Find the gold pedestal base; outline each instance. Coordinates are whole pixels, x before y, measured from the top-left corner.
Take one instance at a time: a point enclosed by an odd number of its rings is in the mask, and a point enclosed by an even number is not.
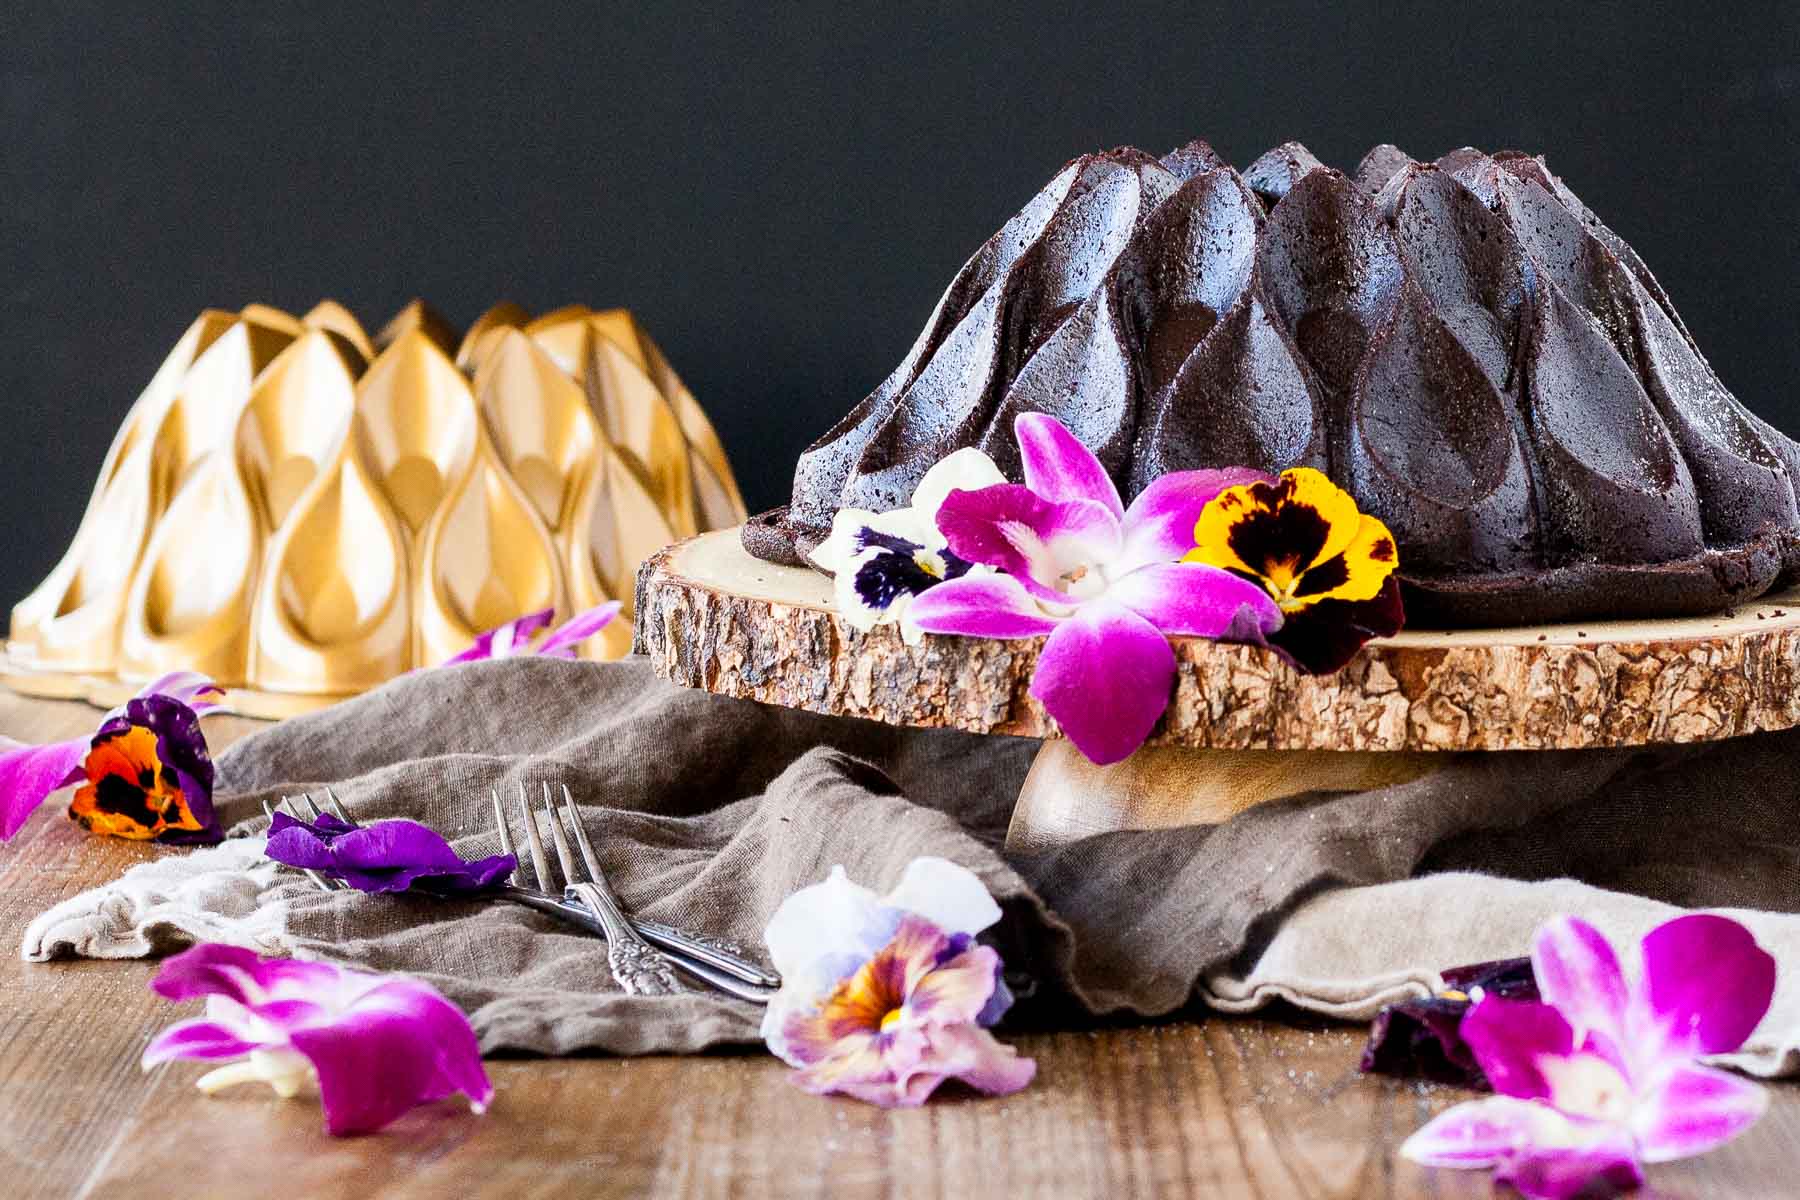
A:
[[[1121,762],[1100,766],[1089,761],[1067,740],[1046,740],[1027,775],[1016,805],[1006,841],[1008,850],[1027,853],[1051,850],[1097,833],[1219,823],[1258,804],[1315,791],[1355,791],[1407,782],[1434,772],[1449,760],[1442,753],[1305,750],[1226,750],[1163,746],[1145,747]]]

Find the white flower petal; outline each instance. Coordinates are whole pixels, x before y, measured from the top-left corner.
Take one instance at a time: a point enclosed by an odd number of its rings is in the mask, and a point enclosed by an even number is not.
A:
[[[800,889],[783,901],[770,920],[764,935],[774,969],[783,976],[800,976],[822,960],[851,955],[864,962],[887,941],[896,922],[873,891],[849,880],[842,866],[834,867],[826,881]]]
[[[880,901],[885,906],[919,914],[949,933],[975,934],[998,921],[1002,912],[980,879],[964,867],[940,857],[920,856],[908,865],[899,884]]]
[[[963,447],[941,460],[927,472],[915,489],[911,502],[913,509],[924,514],[935,530],[935,514],[952,490],[974,490],[1005,482],[1004,475],[989,457],[975,447]]]

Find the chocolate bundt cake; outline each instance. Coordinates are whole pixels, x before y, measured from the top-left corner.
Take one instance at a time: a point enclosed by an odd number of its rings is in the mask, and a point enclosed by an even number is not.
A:
[[[1055,414],[1097,454],[1128,498],[1168,470],[1241,464],[1271,471],[1303,464],[1324,470],[1397,535],[1410,622],[1467,625],[1702,613],[1757,595],[1800,571],[1799,446],[1745,410],[1722,385],[1644,262],[1534,156],[1462,149],[1427,164],[1380,145],[1347,177],[1290,142],[1238,173],[1200,141],[1158,159],[1130,147],[1073,160],[963,266],[898,369],[798,461],[791,504],[747,526],[745,543],[764,559],[794,562],[824,537],[837,508],[898,509],[930,466],[957,447],[978,446],[1018,479],[1013,417],[1028,410]]]

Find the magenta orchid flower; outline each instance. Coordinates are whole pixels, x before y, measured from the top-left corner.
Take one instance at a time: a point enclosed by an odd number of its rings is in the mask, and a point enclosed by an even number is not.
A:
[[[1748,1080],[1699,1064],[1700,1057],[1736,1051],[1767,1012],[1775,986],[1776,963],[1738,922],[1715,915],[1688,915],[1665,923],[1644,936],[1641,975],[1628,980],[1610,943],[1593,927],[1573,917],[1555,918],[1537,933],[1532,960],[1542,1002],[1486,997],[1464,1019],[1460,1032],[1498,1096],[1459,1105],[1433,1120],[1402,1145],[1404,1155],[1432,1167],[1487,1168],[1527,1196],[1557,1199],[1634,1189],[1643,1179],[1640,1165],[1688,1157],[1715,1148],[1749,1128],[1767,1106],[1763,1089]]]
[[[240,1082],[264,1081],[285,1098],[316,1082],[330,1134],[342,1136],[377,1131],[416,1106],[462,1093],[475,1113],[482,1113],[493,1097],[474,1034],[462,1012],[427,984],[401,976],[369,974],[318,962],[263,958],[246,948],[204,943],[166,960],[151,987],[172,1002],[205,997],[206,1015],[177,1023],[152,1040],[141,1058],[145,1070],[172,1059],[239,1060],[202,1076],[196,1083],[207,1094]]]
[[[446,660],[442,665],[489,659],[531,655],[572,659],[576,656],[580,643],[593,636],[610,623],[623,607],[620,601],[610,601],[580,613],[552,631],[534,647],[530,639],[550,625],[554,615],[554,609],[545,609],[520,617],[480,634],[469,648]]]
[[[0,736],[0,840],[10,840],[48,796],[64,787],[85,782],[70,815],[96,832],[169,840],[216,841],[220,835],[211,809],[212,769],[197,717],[217,707],[222,691],[209,678],[194,672],[174,672],[149,683],[129,701],[105,714],[95,734],[55,743],[30,746]]]
[[[361,891],[374,894],[402,892],[412,888],[440,894],[463,894],[485,890],[505,882],[517,867],[517,859],[511,854],[496,855],[471,862],[462,858],[440,834],[417,822],[401,819],[375,821],[363,826],[349,823],[328,812],[309,823],[277,811],[270,826],[265,853],[269,860],[336,878]]]
[[[955,556],[1006,572],[949,579],[914,597],[906,617],[926,632],[996,638],[1047,637],[1030,689],[1080,750],[1097,764],[1122,760],[1144,742],[1167,706],[1177,671],[1168,634],[1260,642],[1282,625],[1282,611],[1263,587],[1216,566],[1178,561],[1193,548],[1196,522],[1210,500],[1224,490],[1262,477],[1244,470],[1171,472],[1157,479],[1126,509],[1111,478],[1093,454],[1054,417],[1026,412],[1014,421],[1026,482],[952,491],[938,510],[938,526]]]
[[[773,915],[765,935],[771,958],[784,983],[764,1014],[763,1035],[770,1050],[797,1069],[796,1083],[814,1094],[840,1093],[885,1107],[917,1107],[947,1079],[957,1079],[981,1092],[1002,1096],[1023,1089],[1035,1075],[1035,1065],[988,1032],[1011,1005],[997,952],[974,941],[974,935],[998,920],[1001,912],[977,877],[947,860],[923,856],[909,864],[897,889],[881,897],[849,880],[840,865],[824,882],[794,892]]]

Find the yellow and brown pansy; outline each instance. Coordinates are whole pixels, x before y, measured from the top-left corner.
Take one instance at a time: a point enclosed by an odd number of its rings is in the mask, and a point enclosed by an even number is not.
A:
[[[1195,528],[1195,547],[1183,560],[1220,567],[1262,584],[1286,613],[1326,600],[1362,601],[1374,598],[1399,563],[1394,539],[1380,520],[1360,512],[1351,496],[1313,468],[1293,468],[1271,481],[1258,481],[1222,490],[1203,510]]]
[[[1328,673],[1343,667],[1369,638],[1396,634],[1404,623],[1397,577],[1398,551],[1391,533],[1379,519],[1361,512],[1351,496],[1316,469],[1300,467],[1285,471],[1277,478],[1257,480],[1224,489],[1203,508],[1194,528],[1195,546],[1182,560],[1221,568],[1263,586],[1284,614],[1284,626],[1268,638],[1271,645],[1308,673]]]

